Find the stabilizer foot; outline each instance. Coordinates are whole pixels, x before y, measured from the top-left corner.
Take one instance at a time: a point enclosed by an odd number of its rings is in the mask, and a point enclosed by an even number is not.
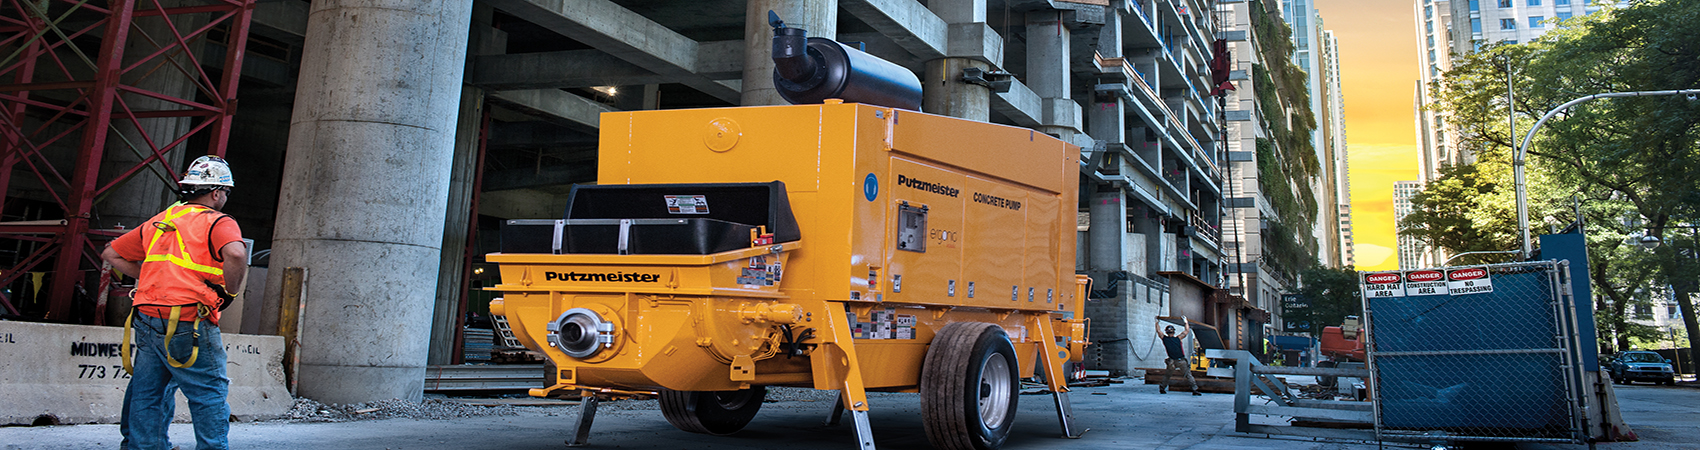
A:
[[[592,395],[581,397],[580,404],[580,413],[576,428],[572,439],[566,442],[567,447],[580,447],[588,445],[588,440],[589,432],[593,423],[598,402],[597,396]]]
[[[875,445],[872,436],[870,423],[867,410],[852,410],[851,412],[856,431],[860,450],[875,450]]]
[[[1063,433],[1063,437],[1071,439],[1079,439],[1089,428],[1076,429],[1072,415],[1072,409],[1069,397],[1068,392],[1053,392],[1053,397],[1057,406],[1059,420]]]

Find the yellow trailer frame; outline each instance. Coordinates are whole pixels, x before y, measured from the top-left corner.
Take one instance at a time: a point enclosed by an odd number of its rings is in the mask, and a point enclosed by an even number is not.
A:
[[[1079,148],[1031,130],[867,105],[831,102],[813,105],[604,113],[602,117],[598,182],[625,185],[783,182],[802,237],[790,242],[768,242],[756,228],[748,248],[705,255],[494,253],[486,257],[501,267],[491,313],[506,316],[520,342],[548,356],[553,383],[531,395],[578,389],[590,394],[652,391],[725,392],[761,386],[792,386],[841,391],[842,408],[852,411],[863,448],[873,448],[867,418],[869,390],[919,392],[935,336],[954,323],[989,324],[1011,344],[1020,377],[1042,376],[1055,397],[1065,436],[1076,437],[1068,412],[1065,364],[1082,361],[1088,330],[1081,310],[1088,278],[1074,274]],[[567,338],[597,339],[595,354],[572,356],[551,341]],[[584,417],[576,441],[583,444],[589,418]],[[572,323],[571,314],[597,319]]]

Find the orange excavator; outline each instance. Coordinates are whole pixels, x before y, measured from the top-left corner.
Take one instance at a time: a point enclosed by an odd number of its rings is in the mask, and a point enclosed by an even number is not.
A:
[[[1323,359],[1317,362],[1316,367],[1332,368],[1336,367],[1351,368],[1362,368],[1366,360],[1364,344],[1362,340],[1362,326],[1358,316],[1346,316],[1341,326],[1324,327],[1320,344],[1320,352]],[[1318,384],[1325,386],[1334,386],[1337,378],[1331,376],[1318,376]]]

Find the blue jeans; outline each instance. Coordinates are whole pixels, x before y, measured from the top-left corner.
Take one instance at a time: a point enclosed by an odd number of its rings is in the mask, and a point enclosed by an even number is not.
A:
[[[199,327],[199,357],[192,366],[185,368],[171,367],[166,360],[164,334],[170,319],[156,318],[137,312],[133,321],[133,342],[136,347],[132,375],[126,393],[127,433],[124,437],[129,450],[165,450],[171,448],[167,434],[172,412],[171,385],[181,390],[188,402],[195,432],[198,450],[228,450],[229,408],[227,401],[229,380],[226,374],[226,357],[219,329],[204,320]],[[170,342],[170,356],[179,362],[186,362],[197,343],[194,321],[180,322]],[[184,314],[193,314],[193,309],[185,308]]]
[[[127,389],[121,406],[120,433],[122,437],[119,450],[129,450],[131,445],[130,440],[130,420],[131,410],[134,406],[132,400],[131,391]],[[175,413],[175,397],[178,389],[174,383],[168,383],[165,392],[161,397],[164,410],[163,418],[168,426]]]

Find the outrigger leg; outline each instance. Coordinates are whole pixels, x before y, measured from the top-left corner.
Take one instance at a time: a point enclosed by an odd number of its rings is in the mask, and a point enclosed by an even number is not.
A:
[[[1075,429],[1064,366],[1068,360],[1067,347],[1058,345],[1048,337],[1055,336],[1053,323],[1048,316],[1041,315],[1031,318],[1030,323],[1037,322],[1038,336],[1046,338],[1039,339],[1041,362],[1045,380],[1056,404],[1059,422],[1065,438],[1077,439],[1090,429]]]
[[[867,393],[849,329],[843,326],[830,326],[828,332],[827,341],[822,344],[811,358],[817,373],[832,373],[831,382],[841,389],[837,407],[827,424],[835,423],[844,409],[850,410],[860,450],[875,450],[875,444],[872,436]],[[827,308],[827,319],[830,324],[848,324],[848,312],[839,308]]]
[[[1086,430],[1075,431],[1073,421],[1071,404],[1068,392],[1052,392],[1057,408],[1060,424],[1066,438],[1073,439],[1078,439],[1083,435]]]
[[[588,438],[590,429],[594,420],[598,402],[595,394],[582,396],[580,402],[580,412],[576,428],[572,439],[566,442],[568,447],[580,447],[588,445]]]

